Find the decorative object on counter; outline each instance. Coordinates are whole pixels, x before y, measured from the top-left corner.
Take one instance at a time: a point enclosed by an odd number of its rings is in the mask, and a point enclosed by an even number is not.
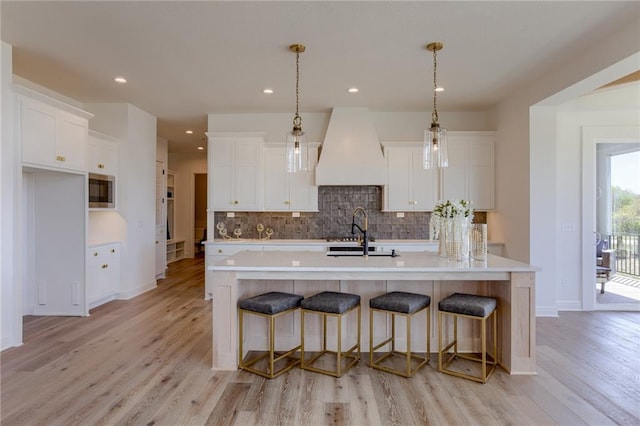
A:
[[[216,226],[218,232],[223,239],[231,239],[231,238],[228,234],[228,232],[226,228],[226,226],[223,222],[219,222]]]
[[[266,228],[265,232],[266,234],[266,238],[264,239],[270,239],[274,232],[272,228]]]
[[[443,87],[438,87],[437,82],[437,52],[443,48],[443,43],[439,42],[428,43],[426,47],[428,51],[433,52],[433,106],[431,127],[424,132],[423,157],[423,165],[424,169],[432,169],[448,167],[447,140],[447,133],[446,129],[440,127],[438,122],[437,101],[437,92],[444,91]]]
[[[260,224],[257,224],[256,229],[258,233],[258,237],[261,241],[262,239],[262,233],[264,230],[264,225],[262,223],[258,223]]]
[[[436,205],[430,219],[430,234],[433,239],[439,239],[439,247],[438,254],[442,257],[446,257],[450,260],[457,261],[462,261],[468,259],[469,253],[469,228],[474,216],[474,211],[470,206],[471,202],[464,200],[455,201],[447,200]]]
[[[299,114],[299,55],[307,49],[301,44],[294,44],[289,47],[290,51],[296,53],[296,110],[293,122],[293,130],[287,134],[286,145],[286,156],[287,172],[294,172],[307,171],[310,169],[309,158],[309,149],[306,138],[306,134],[302,129],[302,120]]]
[[[236,239],[240,239],[240,237],[242,234],[242,230],[240,226],[241,225],[237,225],[233,232],[233,233],[236,238]]]
[[[471,226],[469,236],[471,245],[470,250],[471,259],[478,261],[486,261],[487,257],[487,225],[475,223],[470,225]]]

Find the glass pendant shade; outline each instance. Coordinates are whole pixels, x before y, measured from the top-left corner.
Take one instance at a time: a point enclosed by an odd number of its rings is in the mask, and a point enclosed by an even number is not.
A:
[[[448,166],[448,158],[447,133],[446,129],[441,128],[437,125],[432,125],[432,127],[424,132],[423,157],[423,165],[424,169],[430,169],[443,168]]]
[[[303,171],[310,171],[309,156],[309,148],[307,142],[306,133],[299,128],[295,127],[292,131],[287,134],[286,147],[286,160],[287,172],[293,173]]]

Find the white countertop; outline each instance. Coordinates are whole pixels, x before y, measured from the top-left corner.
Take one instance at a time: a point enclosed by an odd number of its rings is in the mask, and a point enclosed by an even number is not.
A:
[[[397,257],[371,256],[367,258],[355,256],[347,256],[339,257],[327,256],[325,252],[265,251],[243,251],[238,253],[207,267],[208,270],[216,271],[295,272],[364,272],[423,273],[436,272],[440,273],[453,272],[457,273],[464,272],[474,273],[499,272],[535,272],[536,268],[530,265],[494,255],[488,255],[487,261],[451,262],[431,251],[413,252],[399,252]]]
[[[328,241],[325,239],[268,239],[264,240],[252,239],[215,239],[204,242],[204,244],[224,244],[239,245],[243,244],[254,245],[309,245],[330,246],[353,245],[357,242],[341,241]],[[439,240],[417,239],[377,239],[369,243],[370,246],[381,245],[437,245]],[[489,241],[488,244],[501,244],[503,243]]]

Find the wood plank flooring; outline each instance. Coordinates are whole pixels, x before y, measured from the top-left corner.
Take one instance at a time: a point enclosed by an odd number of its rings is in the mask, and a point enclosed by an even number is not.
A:
[[[92,310],[89,318],[24,317],[24,345],[0,353],[1,380],[0,419],[2,425],[152,425],[418,425],[423,424],[446,425],[640,425],[640,312],[566,312],[558,318],[538,318],[537,323],[538,376],[510,376],[498,369],[486,386],[435,372],[436,357],[410,380],[368,368],[364,359],[346,375],[338,379],[296,369],[271,381],[246,372],[211,372],[211,302],[203,300],[203,258],[172,263],[166,279],[159,281],[158,288],[128,301],[114,301]]]

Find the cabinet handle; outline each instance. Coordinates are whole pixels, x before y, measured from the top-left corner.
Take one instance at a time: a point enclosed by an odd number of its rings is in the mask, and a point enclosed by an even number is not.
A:
[[[111,253],[115,253],[115,249],[111,249]]]
[[[104,164],[98,164],[98,168],[103,169],[105,168]]]
[[[102,267],[104,269],[106,269],[108,266],[108,264],[103,264]]]
[[[56,159],[57,161],[61,161],[62,162],[66,161],[66,158],[63,156],[57,156]]]

